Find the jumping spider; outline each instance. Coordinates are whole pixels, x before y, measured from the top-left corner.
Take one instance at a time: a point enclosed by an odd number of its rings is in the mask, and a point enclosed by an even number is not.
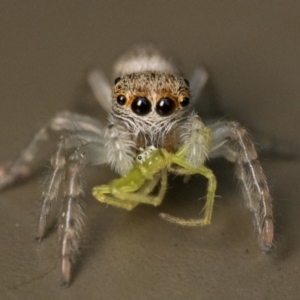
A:
[[[234,163],[236,177],[241,183],[247,208],[252,212],[260,246],[265,253],[271,249],[274,235],[273,222],[272,201],[264,173],[257,159],[257,154],[253,143],[247,131],[237,123],[222,121],[206,126],[194,110],[198,98],[207,78],[204,68],[197,68],[189,83],[181,74],[173,62],[153,46],[135,47],[131,52],[121,57],[115,66],[115,82],[112,92],[107,81],[100,71],[92,71],[88,77],[88,81],[99,103],[109,114],[109,124],[105,126],[99,121],[88,116],[66,112],[60,112],[53,118],[37,133],[32,141],[13,163],[1,166],[0,179],[0,189],[32,174],[36,156],[42,144],[49,142],[49,132],[59,132],[61,136],[56,149],[51,158],[51,170],[45,178],[46,185],[41,197],[42,207],[36,237],[36,241],[41,241],[45,234],[46,223],[53,201],[57,198],[61,185],[64,193],[59,221],[59,234],[61,247],[63,287],[70,284],[72,265],[79,246],[80,234],[83,222],[83,210],[84,190],[81,172],[88,165],[109,164],[121,177],[106,185],[98,186],[93,189],[93,195],[101,202],[129,210],[141,203],[157,206],[163,201],[167,185],[167,174],[172,173],[187,176],[198,173],[208,178],[207,196],[203,219],[187,220],[161,213],[163,219],[186,226],[210,225],[216,186],[216,181],[212,171],[204,165],[208,159],[222,157]]]

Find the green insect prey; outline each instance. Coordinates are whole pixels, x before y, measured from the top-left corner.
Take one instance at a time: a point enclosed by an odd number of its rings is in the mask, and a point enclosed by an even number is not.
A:
[[[141,203],[156,206],[160,205],[163,201],[167,186],[167,173],[172,172],[178,174],[185,175],[200,174],[208,179],[207,196],[204,212],[204,217],[201,219],[190,219],[188,220],[179,218],[166,214],[159,214],[163,219],[184,226],[201,226],[210,224],[211,220],[216,186],[216,180],[212,171],[203,165],[198,167],[194,167],[190,165],[186,158],[186,146],[184,145],[175,153],[171,153],[162,148],[160,149],[152,149],[152,152],[148,151],[150,147],[146,148],[145,153],[150,152],[142,162],[137,161],[131,171],[127,174],[118,179],[113,180],[109,185],[104,185],[93,187],[93,193],[94,197],[101,202],[131,211],[136,206]],[[157,195],[150,195],[153,190],[160,182],[160,186]]]

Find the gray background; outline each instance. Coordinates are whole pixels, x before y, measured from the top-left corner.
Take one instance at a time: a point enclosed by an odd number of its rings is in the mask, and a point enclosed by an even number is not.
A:
[[[201,1],[0,1],[0,160],[4,161],[13,158],[30,139],[39,127],[58,111],[65,109],[74,110],[77,102],[86,98],[81,95],[86,68],[99,65],[108,75],[116,57],[136,43],[156,41],[181,60],[184,73],[189,75],[197,64],[203,63],[210,68],[214,95],[221,103],[227,117],[239,119],[242,123],[299,145],[300,45],[300,1]],[[102,166],[86,171],[87,189],[86,227],[81,257],[78,262],[72,286],[65,290],[60,288],[60,266],[55,226],[41,245],[33,241],[37,217],[39,190],[39,177],[1,193],[0,198],[0,299],[299,299],[300,238],[299,161],[264,158],[262,163],[268,176],[274,198],[277,238],[274,253],[268,256],[260,254],[249,215],[244,208],[234,183],[232,170],[228,164],[212,165],[219,179],[218,193],[211,226],[202,228],[182,228],[162,221],[157,216],[159,212],[169,212],[181,216],[197,216],[203,204],[198,199],[204,195],[206,181],[195,177],[188,185],[182,185],[180,180],[173,181],[164,204],[158,208],[140,206],[131,213],[99,204],[90,195],[92,185],[108,182],[115,175]]]

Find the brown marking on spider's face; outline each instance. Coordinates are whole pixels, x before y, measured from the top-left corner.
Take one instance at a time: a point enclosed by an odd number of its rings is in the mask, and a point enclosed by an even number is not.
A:
[[[160,117],[164,117],[175,114],[180,111],[184,110],[188,106],[190,93],[189,92],[188,82],[182,77],[176,74],[169,74],[149,72],[145,72],[143,73],[138,73],[128,74],[120,78],[116,78],[116,83],[113,89],[113,112],[120,113],[133,114],[140,116],[145,116],[149,114],[153,114]]]
[[[177,149],[179,145],[178,132],[171,130],[164,137],[164,139],[157,141],[156,147],[159,148],[163,148],[169,152],[173,152]],[[150,145],[149,141],[150,142],[149,136],[141,134],[136,135],[138,136],[132,136],[132,139],[135,143],[135,147],[131,150],[136,151],[136,149],[144,148]],[[146,141],[148,140],[148,143]]]

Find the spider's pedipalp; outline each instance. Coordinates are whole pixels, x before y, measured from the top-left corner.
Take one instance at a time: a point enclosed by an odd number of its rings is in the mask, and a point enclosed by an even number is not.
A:
[[[197,114],[193,113],[187,118],[186,122],[181,125],[181,143],[184,144],[185,149],[186,153],[185,156],[188,161],[193,167],[197,167],[203,165],[207,158],[208,154],[211,137],[210,129],[207,126],[206,128]]]
[[[112,122],[108,125],[105,134],[106,141],[105,148],[107,152],[107,156],[108,162],[116,171],[121,174],[125,174],[132,168],[134,160],[134,154],[133,149],[135,145],[131,138],[130,134],[126,130],[125,128],[116,123],[111,119]]]
[[[235,122],[219,122],[210,126],[212,133],[212,142],[209,157],[215,157],[222,156],[232,162],[235,162],[235,172],[237,177],[241,182],[243,194],[246,201],[246,206],[254,215],[255,226],[258,232],[259,243],[263,251],[268,252],[272,248],[274,236],[273,214],[272,199],[264,173],[257,159],[257,155],[254,144],[251,139],[247,131],[239,124]]]

